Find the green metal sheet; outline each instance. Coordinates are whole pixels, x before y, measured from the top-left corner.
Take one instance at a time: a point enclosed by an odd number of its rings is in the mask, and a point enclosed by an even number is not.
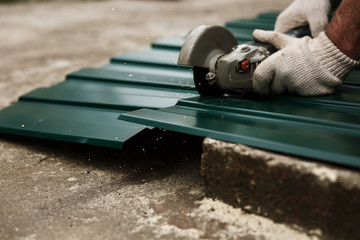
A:
[[[360,68],[357,68],[356,70],[350,73],[344,81],[345,84],[350,84],[360,86]]]
[[[278,12],[267,12],[263,13],[260,13],[257,17],[257,19],[265,19],[270,21],[268,22],[272,22],[275,23],[276,19],[279,14]]]
[[[151,49],[143,51],[134,53],[126,53],[112,59],[110,63],[121,64],[142,64],[147,65],[158,66],[158,65],[178,68],[182,68],[189,69],[189,68],[190,67],[177,65],[177,60],[179,55],[179,51],[172,51],[160,49]]]
[[[116,148],[120,148],[126,140],[143,130],[145,126],[117,120],[120,111],[109,110],[98,108],[79,107],[77,106],[48,103],[43,103],[28,101],[21,101],[1,111],[0,116],[0,132],[4,133],[63,141],[89,144]]]
[[[159,66],[155,68],[152,66],[145,66],[142,64],[113,64],[109,65],[106,65],[100,68],[94,69],[83,69],[77,72],[69,74],[66,81],[81,81],[81,83],[92,82],[98,82],[99,85],[113,83],[120,88],[125,87],[137,89],[145,89],[167,91],[182,91],[196,93],[196,90],[193,83],[192,69],[179,68],[163,68]]]
[[[192,68],[176,64],[179,52],[184,41],[184,37],[163,39],[153,43],[150,48],[139,52],[125,53],[112,58],[109,64],[96,68],[86,68],[67,75],[65,81],[49,88],[37,89],[21,97],[18,102],[0,112],[0,132],[19,135],[73,142],[77,142],[117,148],[121,147],[122,143],[147,127],[159,127],[182,132],[242,143],[266,149],[318,159],[324,161],[355,167],[359,167],[360,155],[356,145],[359,141],[359,97],[360,69],[355,70],[346,80],[345,84],[335,95],[312,98],[303,98],[295,96],[281,96],[269,99],[260,99],[253,96],[240,96],[224,98],[204,98],[198,96],[192,78]],[[257,19],[231,21],[225,25],[234,33],[240,43],[251,40],[254,28],[272,29],[277,13],[260,14]]]
[[[272,18],[266,19],[261,19],[257,18],[259,19],[247,20],[241,19],[226,23],[226,27],[236,28],[241,29],[258,29],[269,30],[273,30],[274,28],[275,19],[270,19]]]
[[[122,57],[116,57],[114,62],[95,69],[87,68],[67,75],[66,80],[49,88],[39,88],[21,97],[18,102],[0,112],[0,132],[4,133],[65,141],[83,143],[114,148],[120,148],[124,142],[144,129],[146,126],[117,120],[120,113],[142,108],[149,108],[154,109],[172,106],[180,99],[198,95],[192,80],[192,69],[187,67],[177,67],[173,65],[174,54],[168,54],[161,50],[146,50],[142,52],[131,54],[126,54]],[[151,55],[159,56],[157,67],[152,60]],[[141,59],[135,60],[143,56],[149,56]],[[121,59],[129,59],[123,63]]]
[[[256,28],[260,29],[269,30],[273,30],[274,25],[276,17],[277,17],[278,13],[263,13],[258,16],[257,19],[240,19],[233,21],[229,22],[225,25],[235,36],[237,40],[241,43],[253,40],[252,33]],[[181,47],[186,39],[184,38],[166,38],[157,41],[152,44],[152,49],[162,49],[167,50],[180,51]]]
[[[185,38],[165,38],[155,42],[151,45],[153,49],[162,49],[169,50],[180,51],[183,44],[185,40]]]
[[[331,96],[310,98],[289,96],[281,96],[270,99],[250,98],[246,97],[238,98],[212,98],[198,97],[180,100],[176,106],[157,110],[143,109],[121,114],[119,119],[170,130],[244,144],[274,151],[317,159],[328,162],[355,167],[360,167],[360,149],[358,144],[360,140],[360,95],[359,89],[344,88]]]

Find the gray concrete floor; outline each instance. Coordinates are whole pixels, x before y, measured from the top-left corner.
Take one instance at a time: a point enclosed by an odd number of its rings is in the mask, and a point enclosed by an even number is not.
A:
[[[141,133],[119,150],[4,135],[0,135],[0,239],[214,239],[317,239],[317,236],[308,236],[297,228],[275,223],[265,218],[249,214],[206,196],[204,183],[200,173],[201,138],[154,130]],[[222,24],[226,21],[238,18],[254,17],[260,12],[284,9],[291,1],[230,0],[226,1],[210,0],[181,0],[177,1],[112,1],[90,2],[55,2],[9,5],[0,5],[0,109],[17,101],[18,97],[36,88],[50,86],[62,81],[66,74],[84,67],[96,67],[108,62],[110,57],[128,51],[137,51],[148,47],[152,41],[165,37],[183,36],[192,29],[201,24]]]

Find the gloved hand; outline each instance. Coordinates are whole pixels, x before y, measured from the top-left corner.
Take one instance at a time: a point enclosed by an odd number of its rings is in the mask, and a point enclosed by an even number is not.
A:
[[[328,16],[331,10],[330,0],[295,0],[292,4],[287,7],[278,17],[275,26],[274,30],[278,32],[285,33],[297,27],[309,25],[311,32],[312,36],[316,37],[320,32],[325,30],[329,23]]]
[[[304,96],[312,96],[330,94],[341,84],[343,80],[353,67],[359,65],[359,61],[352,60],[340,51],[329,39],[324,32],[321,32],[318,37],[314,38],[306,37],[300,39],[288,36],[287,35],[272,31],[255,30],[253,34],[254,38],[261,42],[269,43],[279,50],[259,64],[254,73],[253,80],[253,90],[261,95],[278,94],[286,92],[295,93]]]

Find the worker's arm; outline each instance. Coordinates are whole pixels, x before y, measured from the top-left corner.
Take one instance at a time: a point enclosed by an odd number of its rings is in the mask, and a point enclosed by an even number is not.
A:
[[[329,94],[333,92],[352,69],[359,64],[360,18],[360,0],[343,0],[340,6],[326,32],[321,32],[318,37],[313,39],[306,37],[299,39],[293,38],[277,32],[256,30],[253,35],[256,40],[274,45],[279,51],[272,55],[260,64],[255,70],[253,80],[253,86],[255,91],[262,95],[277,94],[288,92],[295,93],[305,96],[311,96]]]
[[[326,34],[333,43],[346,55],[351,58],[356,60],[360,60],[360,0],[344,0],[338,9],[330,24],[326,30]]]

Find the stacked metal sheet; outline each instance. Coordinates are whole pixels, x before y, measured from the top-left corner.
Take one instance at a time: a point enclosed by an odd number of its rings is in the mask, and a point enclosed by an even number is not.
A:
[[[177,58],[184,38],[168,38],[153,43],[150,49],[135,53],[126,53],[111,59],[110,64],[94,69],[84,69],[68,75],[65,81],[52,87],[38,89],[21,97],[18,102],[0,112],[0,131],[6,133],[119,148],[122,143],[144,129],[155,127],[233,142],[237,142],[256,147],[353,167],[360,167],[360,69],[355,70],[334,95],[318,97],[301,97],[292,95],[280,96],[264,99],[252,95],[217,98],[205,98],[198,95],[194,86],[191,68],[177,65]],[[263,14],[252,20],[236,20],[226,24],[240,42],[251,40],[254,28],[272,29],[277,14]]]

